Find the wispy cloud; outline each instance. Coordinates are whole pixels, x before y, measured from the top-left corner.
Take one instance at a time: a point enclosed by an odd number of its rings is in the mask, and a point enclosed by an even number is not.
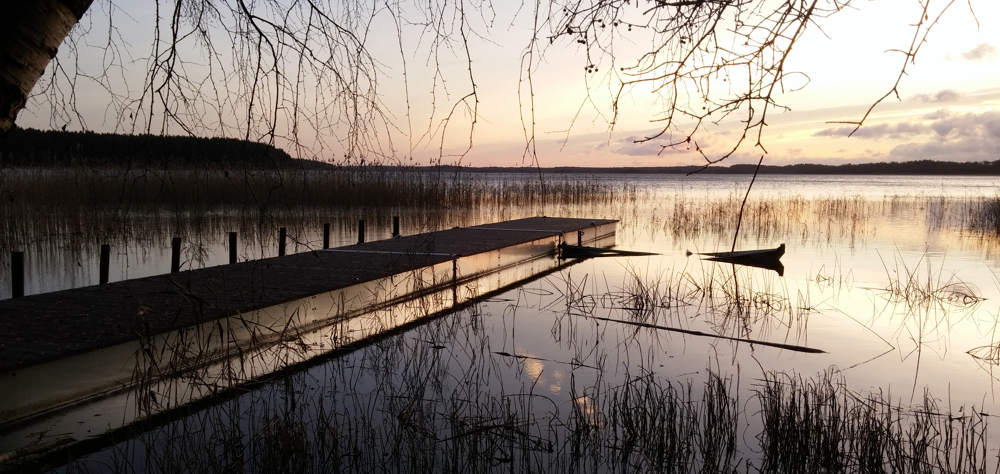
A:
[[[666,136],[644,142],[645,136],[633,135],[614,140],[600,151],[608,151],[616,155],[639,157],[649,157],[675,155],[686,155],[699,156],[698,149],[710,155],[719,142],[721,134],[711,133],[704,133],[689,142],[677,141],[672,141],[674,137]],[[675,146],[669,146],[672,142]]]
[[[650,157],[659,155],[665,155],[681,153],[684,152],[677,149],[669,148],[663,149],[659,144],[651,142],[639,143],[635,143],[632,141],[623,141],[611,146],[611,152],[617,155],[634,156],[645,156]]]
[[[941,114],[933,114],[935,118],[929,126],[936,132],[938,139],[942,140],[962,138],[975,138],[983,140],[1000,141],[1000,111],[993,110],[981,113],[973,113],[957,114],[953,113]]]
[[[901,122],[894,124],[882,124],[870,126],[863,126],[854,133],[855,127],[854,126],[831,128],[825,129],[815,133],[814,136],[821,137],[843,137],[852,136],[857,138],[870,139],[876,140],[886,138],[898,139],[902,137],[920,135],[928,133],[931,129],[922,123]]]
[[[960,58],[965,60],[979,62],[989,62],[996,58],[998,54],[996,46],[986,43],[980,43],[975,47],[968,51],[961,53]]]
[[[896,146],[889,152],[888,157],[897,160],[911,160],[926,159],[946,161],[992,161],[1000,157],[1000,111],[992,110],[981,112],[956,113],[945,108],[925,115],[916,120],[862,127],[853,136],[858,138],[874,140],[885,139],[905,140],[910,142]],[[845,137],[852,131],[853,127],[828,128],[813,135],[823,137]]]
[[[923,102],[934,102],[932,103],[951,102],[957,100],[962,96],[959,92],[952,89],[945,89],[933,94],[916,94],[912,99]]]
[[[958,162],[975,161],[995,161],[1000,154],[1000,141],[993,141],[970,137],[966,137],[957,140],[935,141],[924,143],[910,143],[897,146],[891,150],[889,156],[894,159],[902,161],[921,160],[954,161]]]
[[[948,161],[992,161],[1000,157],[1000,111],[992,110],[987,112],[958,114],[943,110],[922,117],[930,121],[926,126],[933,131],[932,139],[921,143],[907,143],[893,148],[889,154],[893,158],[902,160],[925,159]]]
[[[971,112],[963,114],[953,113],[946,108],[923,115],[919,121],[898,122],[893,124],[886,123],[870,126],[864,126],[856,131],[852,136],[858,138],[879,140],[884,138],[897,139],[922,135],[931,135],[940,140],[955,139],[965,137],[978,137],[982,139],[993,139],[1000,140],[1000,111],[992,110],[980,113]],[[846,137],[854,131],[854,127],[839,127],[824,129],[812,135],[819,137]]]

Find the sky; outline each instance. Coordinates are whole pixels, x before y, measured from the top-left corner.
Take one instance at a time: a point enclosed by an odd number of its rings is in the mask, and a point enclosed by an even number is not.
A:
[[[621,34],[613,63],[564,36],[551,44],[541,40],[531,59],[531,95],[527,91],[525,53],[533,32],[531,6],[507,1],[490,7],[475,0],[464,5],[481,9],[467,16],[467,49],[460,43],[443,44],[435,55],[422,10],[376,6],[367,24],[352,25],[371,57],[378,74],[377,100],[382,115],[366,121],[362,132],[383,161],[418,164],[441,163],[480,166],[665,166],[699,164],[726,154],[743,130],[738,118],[706,125],[687,146],[663,149],[668,137],[636,143],[659,130],[656,119],[663,116],[663,100],[646,86],[626,90],[613,126],[610,101],[624,75],[615,73],[649,47],[650,39],[639,31]],[[830,164],[920,160],[979,161],[1000,159],[1000,1],[957,0],[934,27],[893,94],[876,106],[860,129],[840,122],[857,122],[895,83],[914,32],[922,10],[916,0],[855,0],[850,8],[812,23],[787,59],[786,70],[802,72],[789,77],[775,101],[789,109],[770,111],[758,145],[754,134],[725,163],[756,163],[763,155],[765,164],[819,163]],[[59,50],[64,70],[77,63],[83,71],[114,71],[98,81],[92,72],[77,76],[73,95],[52,99],[43,80],[17,123],[23,127],[129,132],[146,130],[175,134],[264,137],[272,126],[277,132],[275,143],[296,156],[332,161],[342,159],[347,132],[339,118],[351,110],[332,105],[328,72],[299,79],[298,95],[287,92],[296,84],[284,77],[272,81],[285,86],[284,92],[265,91],[253,106],[260,116],[269,117],[266,104],[279,104],[273,119],[247,121],[247,84],[236,81],[233,69],[241,67],[239,47],[229,48],[224,33],[213,36],[220,53],[213,56],[200,52],[197,43],[185,42],[185,69],[194,77],[214,67],[212,61],[234,66],[201,82],[196,105],[184,115],[187,126],[151,126],[140,98],[146,98],[152,27],[157,22],[153,5],[137,1],[125,6],[97,0],[76,32],[78,60],[64,47]],[[476,119],[469,146],[473,80],[476,86]],[[693,123],[680,120],[670,138],[684,137]],[[107,49],[107,18],[113,18],[115,49]],[[293,106],[305,110],[294,129],[287,110]],[[442,22],[434,27],[459,35],[458,23]],[[947,1],[931,0],[931,21]],[[59,109],[68,101],[75,103],[78,114]],[[534,142],[526,131],[534,123]],[[350,51],[338,57],[349,64]],[[298,135],[298,147],[288,140]],[[585,70],[593,62],[597,72]]]

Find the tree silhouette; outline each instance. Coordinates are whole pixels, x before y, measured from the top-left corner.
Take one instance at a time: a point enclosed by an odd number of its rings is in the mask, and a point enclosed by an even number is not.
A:
[[[364,2],[327,0],[180,0],[152,2],[152,42],[145,56],[133,57],[120,24],[121,10],[109,0],[92,6],[90,0],[5,0],[0,6],[0,134],[9,130],[27,101],[50,108],[54,129],[76,120],[86,129],[86,118],[78,110],[77,83],[90,80],[111,96],[107,114],[118,130],[133,133],[212,135],[273,143],[277,137],[294,145],[293,155],[305,157],[335,154],[345,163],[400,162],[408,154],[395,151],[393,132],[401,129],[409,139],[410,157],[416,144],[436,143],[438,164],[449,158],[459,163],[471,147],[480,115],[476,64],[489,59],[476,57],[469,43],[507,25],[496,25],[496,8],[489,0]],[[705,167],[727,158],[748,142],[766,152],[761,137],[771,111],[785,109],[776,99],[796,74],[798,85],[809,80],[804,73],[787,69],[787,61],[805,32],[850,6],[850,0],[538,0],[519,4],[518,19],[531,23],[530,36],[525,38],[518,92],[527,159],[535,162],[534,73],[546,64],[546,57],[571,47],[585,54],[584,74],[607,87],[610,107],[605,113],[609,129],[619,123],[622,103],[636,91],[654,91],[663,111],[653,119],[659,131],[636,141],[665,140],[664,148],[685,147],[703,154]],[[431,112],[424,128],[410,113],[411,88],[407,85],[405,119],[382,103],[379,82],[384,73],[374,43],[386,41],[373,25],[388,15],[395,27],[404,76],[418,68],[431,70]],[[916,0],[921,10],[909,48],[901,51],[900,78],[914,59],[929,31],[956,0]],[[737,119],[743,127],[723,153],[705,154],[697,139],[707,124]],[[97,72],[86,71],[80,58],[81,41],[96,45],[99,37],[103,55]],[[423,58],[409,58],[414,46],[403,42],[403,30],[416,31]],[[462,58],[464,74],[445,74],[444,58]],[[141,64],[144,75],[138,81],[124,71]],[[467,136],[457,152],[445,152],[458,136]],[[334,137],[335,151],[315,136]],[[86,14],[104,19],[100,24],[80,20]],[[898,80],[884,98],[897,94]],[[67,54],[55,56],[61,42]]]

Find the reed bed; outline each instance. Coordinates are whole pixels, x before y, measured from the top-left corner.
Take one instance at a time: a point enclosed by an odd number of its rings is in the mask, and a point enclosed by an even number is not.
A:
[[[693,473],[716,472],[844,472],[985,473],[991,456],[986,443],[987,416],[972,407],[944,408],[928,393],[918,407],[905,407],[883,393],[856,394],[848,390],[842,376],[828,372],[811,379],[769,372],[749,400],[741,402],[738,381],[707,369],[704,381],[669,381],[650,371],[626,376],[621,384],[599,379],[583,387],[574,379],[569,403],[552,399],[529,382],[518,392],[489,387],[495,371],[507,365],[505,357],[493,355],[459,367],[449,360],[463,350],[450,344],[444,355],[419,338],[388,342],[364,349],[363,354],[320,373],[298,374],[270,382],[262,389],[186,415],[164,426],[150,427],[99,455],[74,460],[60,470],[70,473],[111,472],[237,472],[260,473],[297,472],[619,472]],[[756,439],[760,447],[744,444]],[[448,374],[444,368],[464,370]]]
[[[970,207],[967,213],[969,221],[969,228],[976,233],[996,236],[1000,236],[1000,196],[997,197],[982,199],[975,202]]]
[[[897,253],[894,258],[894,264],[891,270],[887,263],[883,262],[888,282],[888,285],[883,294],[886,299],[895,303],[904,303],[910,308],[932,304],[959,307],[972,307],[983,301],[978,289],[962,280],[955,274],[945,275],[943,260],[936,268],[931,261],[931,257],[925,252],[914,263],[909,263]]]
[[[570,175],[519,175],[429,172],[373,167],[316,171],[235,169],[4,169],[0,170],[0,222],[0,266],[6,266],[9,251],[25,251],[39,282],[51,282],[40,288],[28,288],[29,293],[64,289],[66,284],[48,276],[65,274],[64,265],[73,261],[83,271],[73,279],[84,284],[96,281],[97,249],[102,244],[112,245],[112,265],[127,279],[163,272],[166,264],[147,270],[168,249],[171,237],[185,238],[182,268],[195,268],[225,262],[227,232],[239,232],[239,260],[254,259],[276,255],[278,228],[287,228],[293,253],[319,248],[322,225],[330,222],[334,247],[356,242],[357,220],[365,220],[372,239],[388,238],[392,215],[401,216],[406,234],[540,215],[619,219],[619,234],[625,244],[630,235],[662,236],[678,245],[712,243],[711,251],[729,247],[739,216],[742,192],[702,195],[644,187],[629,181]],[[802,244],[863,246],[888,219],[922,223],[928,233],[970,230],[970,210],[983,208],[976,200],[906,195],[885,197],[833,196],[808,199],[798,195],[752,195],[744,212],[738,247],[770,246],[779,241]],[[1000,238],[969,231],[965,241],[1000,252]],[[8,272],[0,272],[0,298],[7,286]]]
[[[30,294],[96,282],[97,250],[102,243],[112,245],[112,267],[128,279],[166,272],[164,257],[173,237],[184,238],[181,269],[197,268],[225,262],[228,232],[239,233],[239,261],[277,255],[278,228],[287,228],[291,253],[321,248],[322,225],[331,224],[331,244],[336,247],[356,242],[358,220],[366,220],[370,241],[390,237],[392,216],[402,216],[403,232],[409,234],[538,215],[594,218],[612,215],[642,196],[642,191],[632,184],[604,182],[586,177],[533,178],[409,171],[377,168],[317,171],[145,169],[119,170],[82,168],[49,170],[27,169],[0,169],[0,223],[0,269],[6,269],[11,251],[24,251],[39,288],[27,288]],[[9,272],[0,270],[0,298],[9,290]],[[64,283],[62,274],[84,272]],[[66,272],[67,261],[82,269]]]
[[[7,224],[0,231],[0,250],[29,246],[36,242],[57,240],[72,248],[83,242],[144,244],[162,236],[212,234],[236,230],[245,235],[271,235],[277,227],[305,227],[340,219],[347,223],[362,216],[383,221],[396,214],[421,223],[418,230],[434,230],[450,225],[472,225],[488,220],[515,218],[539,214],[620,218],[624,228],[665,234],[677,240],[695,240],[710,236],[731,236],[735,229],[743,193],[732,192],[716,196],[698,196],[643,188],[626,180],[612,181],[585,176],[507,175],[428,172],[377,167],[360,169],[314,170],[143,169],[117,170],[98,168],[60,169],[0,169],[0,219]],[[990,229],[990,200],[967,200],[917,196],[887,196],[880,200],[858,196],[836,196],[808,199],[795,195],[752,196],[744,212],[741,234],[762,242],[795,238],[818,241],[845,238],[861,243],[876,230],[873,220],[918,217],[930,229]]]
[[[623,283],[596,298],[580,291],[561,292],[566,308],[588,307],[588,311],[569,311],[571,315],[592,317],[602,309],[610,320],[632,323],[645,327],[654,326],[690,329],[694,321],[703,321],[703,329],[724,337],[743,339],[768,336],[777,331],[783,332],[786,339],[793,340],[804,338],[809,316],[815,310],[809,305],[793,305],[777,275],[770,271],[744,267],[709,263],[698,269],[655,269],[626,266]],[[574,287],[570,279],[565,286]]]
[[[401,207],[411,208],[488,207],[492,205],[521,206],[543,203],[607,203],[622,199],[636,200],[640,191],[633,185],[601,182],[588,178],[529,178],[502,176],[496,179],[468,174],[373,168],[311,171],[281,170],[152,170],[148,169],[122,170],[97,169],[5,170],[0,174],[6,200],[14,204],[28,205],[41,209],[53,209],[61,207],[110,208],[124,212],[161,211],[165,209],[194,214],[215,210],[237,212],[272,209],[374,207],[382,208]]]
[[[574,208],[613,208],[638,199],[643,192],[629,183],[608,183],[585,178],[529,179],[484,177],[458,173],[437,173],[374,168],[318,171],[272,170],[216,170],[0,169],[0,220],[6,224],[0,231],[0,251],[14,250],[54,241],[62,248],[84,249],[97,243],[145,247],[168,242],[172,236],[189,236],[221,242],[227,232],[237,231],[249,241],[261,246],[272,246],[277,227],[288,227],[293,235],[303,235],[325,222],[353,230],[359,217],[382,223],[385,229],[392,215],[405,215],[407,227],[412,233],[458,225],[473,225],[494,217],[511,218],[569,209],[574,216],[582,211]]]
[[[817,378],[804,379],[800,376],[769,373],[757,393],[763,427],[759,437],[763,454],[759,472],[964,473],[987,473],[990,454],[987,445],[987,414],[963,406],[956,412],[940,406],[937,399],[925,392],[922,404],[911,408],[904,408],[894,403],[890,394],[874,393],[856,395],[847,388],[844,378],[828,371]]]
[[[746,242],[772,242],[780,239],[821,242],[848,241],[851,247],[865,244],[885,222],[903,221],[922,225],[926,232],[954,231],[963,232],[978,228],[989,228],[988,203],[977,198],[947,198],[939,196],[887,195],[880,199],[863,196],[827,196],[807,199],[797,195],[758,196],[746,203],[740,234],[754,237]],[[707,235],[724,236],[733,234],[743,196],[735,192],[723,195],[698,197],[675,194],[667,200],[669,207],[658,218],[662,223],[662,231],[678,240],[695,240]]]

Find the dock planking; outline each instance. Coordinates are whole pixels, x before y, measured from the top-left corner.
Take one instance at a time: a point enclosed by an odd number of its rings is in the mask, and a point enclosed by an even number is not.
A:
[[[182,328],[300,299],[471,255],[497,250],[538,239],[572,232],[615,222],[610,220],[535,217],[471,227],[464,227],[325,250],[321,250],[79,288],[0,301],[0,374]]]

